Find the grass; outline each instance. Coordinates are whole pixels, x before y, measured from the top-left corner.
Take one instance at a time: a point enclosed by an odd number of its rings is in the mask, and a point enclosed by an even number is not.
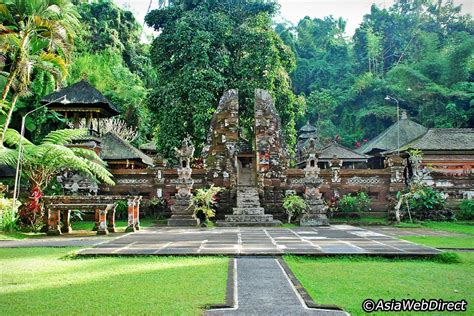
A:
[[[366,217],[361,217],[359,218],[331,218],[330,221],[331,224],[345,223],[356,224],[367,225],[374,224],[381,225],[385,225],[388,223],[386,218]]]
[[[458,237],[452,237],[430,236],[400,236],[399,238],[413,242],[431,247],[438,248],[474,248],[474,236]]]
[[[422,223],[422,226],[425,227],[436,230],[446,231],[474,235],[474,222],[470,221],[461,221],[457,222],[426,222]]]
[[[201,313],[204,305],[224,303],[225,297],[228,259],[223,257],[103,257],[84,259],[67,259],[67,254],[76,248],[19,248],[17,249],[0,249],[0,304],[3,315],[120,315],[197,315]]]
[[[342,307],[353,315],[365,315],[361,308],[361,303],[368,298],[376,300],[382,298],[388,300],[393,299],[407,299],[412,298],[419,299],[440,298],[446,300],[457,300],[465,299],[469,302],[474,302],[474,253],[459,253],[460,263],[448,264],[426,259],[391,259],[362,257],[356,258],[352,257],[329,257],[317,258],[286,256],[285,260],[302,284],[317,303],[324,304],[335,304]],[[468,305],[468,314],[473,314],[474,308]]]

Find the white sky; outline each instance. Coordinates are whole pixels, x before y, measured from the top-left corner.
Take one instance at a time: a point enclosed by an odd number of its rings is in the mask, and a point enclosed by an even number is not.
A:
[[[372,3],[376,3],[379,7],[388,8],[393,4],[394,0],[279,0],[281,7],[280,13],[281,15],[280,19],[286,20],[295,24],[301,19],[306,16],[321,18],[332,14],[335,18],[342,17],[347,21],[346,31],[347,35],[353,35],[354,31],[362,21],[363,15],[369,13]],[[138,20],[142,23],[151,0],[114,0],[114,2],[127,9],[133,12]],[[474,16],[474,0],[454,0],[454,4],[463,4],[463,13],[469,13]],[[151,10],[158,6],[158,0],[152,0]],[[147,33],[152,31],[148,30]]]

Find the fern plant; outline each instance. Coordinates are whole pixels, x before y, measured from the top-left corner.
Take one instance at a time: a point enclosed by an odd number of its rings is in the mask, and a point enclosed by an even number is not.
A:
[[[31,192],[35,192],[35,197],[41,196],[43,191],[47,188],[51,181],[55,177],[61,172],[66,171],[73,171],[81,173],[96,181],[114,185],[111,173],[106,169],[106,165],[95,152],[89,149],[64,146],[67,144],[86,135],[88,130],[82,129],[68,129],[52,131],[47,135],[39,145],[36,145],[20,135],[16,130],[8,129],[5,135],[5,144],[10,147],[0,146],[0,164],[8,165],[16,169],[19,146],[20,142],[22,145],[22,154],[21,156],[22,172],[21,176],[25,178],[29,184]],[[27,210],[36,214],[38,211],[37,199],[33,199]]]
[[[213,208],[217,202],[216,195],[224,189],[212,185],[207,189],[197,189],[196,195],[194,196],[192,200],[194,207],[194,214],[199,217],[199,214],[203,214],[202,215],[206,221],[215,216],[215,212]]]

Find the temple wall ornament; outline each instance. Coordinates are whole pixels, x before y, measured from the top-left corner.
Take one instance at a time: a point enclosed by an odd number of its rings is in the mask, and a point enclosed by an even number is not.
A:
[[[332,160],[329,161],[329,166],[331,169],[331,182],[334,183],[339,183],[341,182],[340,171],[343,163],[344,162],[340,159],[336,157],[338,156],[334,155]]]
[[[350,178],[348,178],[346,183],[352,185],[373,185],[382,184],[383,182],[383,180],[378,176],[368,177],[364,177],[354,176]]]
[[[391,178],[390,179],[391,183],[400,183],[404,182],[404,170],[406,165],[405,160],[401,157],[397,155],[391,155],[384,161],[385,167],[390,169],[391,174]]]
[[[193,195],[191,191],[194,183],[193,179],[191,177],[192,173],[191,162],[195,149],[189,138],[185,138],[182,142],[181,148],[175,148],[176,157],[179,161],[179,165],[177,169],[178,179],[176,186],[177,193],[174,198],[174,203],[171,208],[172,214],[171,218],[168,221],[168,226],[195,226],[199,224],[199,220],[194,216],[194,209],[192,205],[192,199]]]

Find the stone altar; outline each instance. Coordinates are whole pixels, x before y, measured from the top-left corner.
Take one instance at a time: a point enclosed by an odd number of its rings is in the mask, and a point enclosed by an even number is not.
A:
[[[192,199],[193,195],[191,191],[194,183],[193,179],[191,177],[192,173],[191,162],[191,158],[193,157],[195,149],[189,138],[183,140],[181,149],[174,148],[179,162],[179,167],[177,168],[178,178],[178,182],[176,186],[177,192],[174,199],[174,203],[171,207],[172,215],[170,219],[168,219],[168,226],[195,226],[199,225],[199,219],[196,218],[194,212],[194,208],[192,204]]]
[[[327,218],[327,207],[322,199],[322,195],[319,190],[320,187],[323,183],[323,179],[319,177],[320,169],[318,166],[318,149],[317,151],[315,140],[311,138],[309,142],[309,146],[305,149],[306,162],[306,166],[304,170],[305,175],[303,182],[305,185],[304,198],[308,206],[308,208],[302,216],[300,220],[300,226],[326,226],[330,224]]]

